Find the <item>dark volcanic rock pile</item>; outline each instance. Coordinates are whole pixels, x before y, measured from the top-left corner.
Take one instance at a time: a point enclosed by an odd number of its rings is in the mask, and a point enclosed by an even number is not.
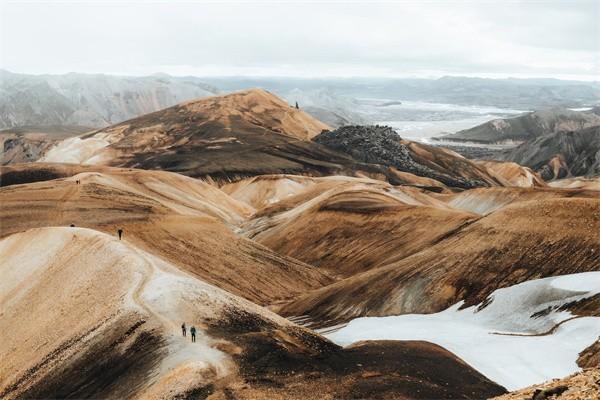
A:
[[[352,125],[342,127],[332,131],[324,131],[313,139],[317,143],[324,145],[336,151],[348,154],[359,161],[371,164],[378,164],[393,167],[400,171],[407,172],[420,176],[431,178],[439,181],[449,186],[468,189],[473,187],[488,186],[485,182],[474,179],[467,179],[462,177],[450,175],[418,163],[412,158],[409,148],[401,142],[401,137],[389,126],[368,126]]]

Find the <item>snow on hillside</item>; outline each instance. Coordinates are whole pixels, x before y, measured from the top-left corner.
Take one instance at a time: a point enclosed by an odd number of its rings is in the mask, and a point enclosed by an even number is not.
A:
[[[570,312],[558,310],[561,306],[600,293],[600,271],[561,276],[529,281],[506,288],[496,290],[486,302],[460,311],[461,302],[439,313],[426,315],[416,314],[377,318],[369,317],[352,320],[347,326],[326,336],[340,345],[347,345],[364,340],[423,340],[433,342],[453,352],[490,379],[512,390],[571,374],[580,370],[576,363],[579,353],[598,339],[600,334],[600,317],[574,317]]]
[[[79,137],[73,137],[60,142],[49,150],[47,154],[40,159],[41,162],[56,162],[81,164],[82,163],[94,164],[98,163],[88,161],[93,158],[95,152],[109,145],[109,142],[103,139],[91,138],[81,140]]]

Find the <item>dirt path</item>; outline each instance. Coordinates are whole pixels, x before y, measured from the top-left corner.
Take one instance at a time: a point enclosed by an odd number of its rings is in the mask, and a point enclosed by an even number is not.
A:
[[[56,221],[57,225],[61,225],[67,223],[64,218],[65,211],[70,207],[67,203],[72,201],[75,197],[79,198],[80,194],[80,189],[81,185],[76,185],[75,181],[65,180],[65,184],[68,185],[64,194],[60,198],[57,203],[59,205],[56,209]]]
[[[189,327],[196,325],[196,342],[191,342],[191,335],[183,337],[181,332],[180,321],[172,319],[177,316],[177,310],[158,310],[148,303],[144,296],[152,281],[162,274],[169,275],[169,274],[178,275],[164,269],[158,264],[161,260],[157,259],[134,246],[127,243],[122,243],[131,249],[142,259],[145,270],[132,293],[132,299],[136,306],[145,312],[156,325],[161,329],[167,344],[168,354],[161,363],[160,369],[162,373],[167,373],[180,368],[185,371],[184,374],[197,373],[199,377],[211,369],[218,379],[225,377],[230,370],[229,356],[213,347],[213,339],[205,334],[199,326],[198,321],[186,321]]]

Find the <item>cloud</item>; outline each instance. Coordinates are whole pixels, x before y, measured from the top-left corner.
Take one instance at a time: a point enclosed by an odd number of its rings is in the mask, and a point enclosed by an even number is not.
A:
[[[13,71],[34,73],[75,71],[132,74],[146,74],[159,71],[175,74],[223,75],[234,74],[319,76],[382,75],[390,76],[421,75],[429,73],[552,76],[595,76],[599,70],[600,33],[597,22],[600,18],[600,3],[595,1],[493,2],[482,1],[358,2],[118,2],[14,2],[3,0],[1,12],[2,67]]]

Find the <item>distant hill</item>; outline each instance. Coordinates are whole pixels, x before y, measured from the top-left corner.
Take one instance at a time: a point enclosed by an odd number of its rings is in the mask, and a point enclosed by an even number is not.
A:
[[[216,94],[218,90],[195,77],[172,77],[164,74],[144,77],[127,77],[98,74],[33,75],[17,74],[0,69],[0,129],[26,125],[79,125],[95,127],[102,127],[116,123],[179,103],[183,101]]]
[[[458,142],[470,142],[486,144],[493,144],[507,142],[522,142],[535,139],[541,136],[561,131],[572,131],[593,126],[600,126],[600,108],[595,108],[589,111],[577,111],[561,108],[553,108],[545,110],[537,111],[512,118],[493,120],[469,129],[452,134],[437,138],[439,140]]]
[[[291,106],[279,98],[263,90],[253,89],[222,96],[216,96],[184,103],[105,128],[84,136],[65,140],[48,152],[41,161],[95,164],[169,170],[196,177],[210,177],[214,179],[227,181],[245,177],[271,173],[298,173],[318,175],[354,168],[356,162],[349,157],[334,152],[309,140],[329,127],[306,113]]]
[[[446,186],[463,188],[503,185],[485,169],[451,151],[401,140],[399,136],[389,128],[384,134],[404,150],[401,157],[364,157],[358,152],[350,152],[325,140],[313,140],[318,134],[320,138],[339,134],[328,126],[270,93],[259,89],[252,89],[221,96],[216,96],[184,103],[80,136],[62,141],[47,152],[39,161],[102,165],[167,170],[195,177],[209,177],[220,182],[228,182],[265,174],[297,174],[315,176],[333,175],[367,176],[397,184],[406,183],[441,190]],[[359,127],[355,139],[368,139],[372,127]],[[386,147],[377,142],[378,151]]]
[[[24,126],[0,130],[0,165],[4,165],[18,163],[35,161],[41,157],[55,144],[61,140],[87,132],[92,130],[92,128],[79,126],[69,126],[55,125],[53,126]]]
[[[545,181],[574,176],[600,176],[600,127],[596,126],[575,131],[567,132],[557,132],[542,136],[522,144],[504,155],[503,158],[532,168],[540,174]]]

